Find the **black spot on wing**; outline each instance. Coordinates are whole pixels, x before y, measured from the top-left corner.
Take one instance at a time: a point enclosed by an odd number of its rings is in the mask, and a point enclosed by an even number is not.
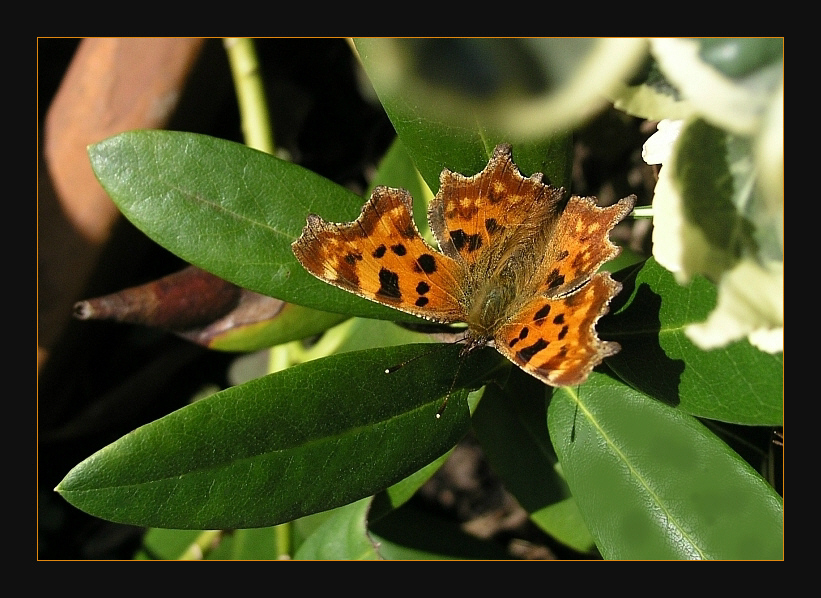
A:
[[[520,340],[524,340],[529,335],[529,330],[527,327],[523,327],[520,332],[518,336],[509,341],[509,345],[512,349]]]
[[[558,269],[553,269],[550,273],[547,278],[546,283],[547,290],[551,291],[563,285],[565,281],[564,276],[560,274]]]
[[[482,237],[478,234],[474,234],[470,235],[465,233],[462,229],[458,229],[450,232],[450,237],[453,244],[457,251],[461,252],[463,248],[467,248],[468,253],[474,252],[483,246]]]
[[[398,300],[401,299],[401,293],[399,287],[399,278],[398,274],[385,268],[381,268],[379,274],[380,287],[376,294],[382,297]]]
[[[537,354],[548,346],[549,342],[541,338],[540,339],[528,347],[522,349],[516,353],[516,357],[526,364]]]
[[[427,274],[432,274],[437,270],[435,258],[429,254],[422,254],[416,261],[421,271]]]
[[[536,312],[533,317],[533,321],[538,321],[544,319],[549,313],[551,309],[550,304],[546,304]]]

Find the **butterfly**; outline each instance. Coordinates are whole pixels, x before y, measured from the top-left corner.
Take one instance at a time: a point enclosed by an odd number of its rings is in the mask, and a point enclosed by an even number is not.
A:
[[[619,343],[599,340],[594,324],[608,311],[609,302],[621,290],[621,284],[597,269],[621,251],[609,239],[610,230],[632,211],[636,197],[631,195],[608,207],[597,207],[595,198],[572,196],[562,210],[563,190],[544,183],[541,172],[525,178],[514,163],[510,144],[500,144],[495,148],[485,169],[470,178],[443,168],[439,191],[428,207],[428,222],[441,251],[434,250],[421,236],[412,217],[412,199],[407,190],[376,186],[355,222],[331,223],[311,213],[299,238],[291,245],[295,256],[308,272],[328,283],[365,298],[435,322],[467,324],[464,353],[486,345],[495,347],[501,354],[528,373],[554,387],[584,383],[593,367],[620,350]]]

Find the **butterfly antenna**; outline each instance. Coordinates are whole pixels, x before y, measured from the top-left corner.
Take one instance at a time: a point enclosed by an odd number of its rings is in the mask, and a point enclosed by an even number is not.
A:
[[[385,369],[385,374],[390,374],[395,372],[405,366],[422,357],[424,357],[442,349],[443,347],[462,342],[467,338],[467,335],[463,337],[447,343],[439,343],[430,350],[415,356],[405,361]],[[457,368],[449,389],[435,416],[437,419],[441,418],[449,398],[453,391],[463,360],[461,358],[457,364]]]
[[[460,359],[457,364],[457,368],[453,378],[449,389],[442,403],[437,411],[435,415],[436,419],[440,419],[445,409],[450,396],[452,393],[461,368],[462,364],[464,360]]]
[[[441,349],[442,344],[438,344],[433,348],[423,353],[417,355],[405,361],[385,369],[385,374],[390,374],[395,372],[420,358],[424,357],[433,353]]]
[[[462,342],[465,340],[466,336],[462,336],[454,341],[450,341],[443,343],[437,343],[433,345],[432,349],[426,351],[398,364],[392,366],[385,369],[385,373],[388,374],[393,373],[415,361],[420,358],[427,356],[435,352],[440,350],[444,347]]]

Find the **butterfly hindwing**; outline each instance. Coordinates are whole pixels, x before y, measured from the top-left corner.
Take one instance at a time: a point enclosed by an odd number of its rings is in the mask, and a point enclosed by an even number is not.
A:
[[[609,300],[621,289],[621,284],[613,280],[608,273],[599,273],[575,292],[560,298],[537,297],[529,301],[504,325],[499,329],[495,337],[496,348],[515,364],[545,382],[554,386],[574,385],[584,381],[594,366],[620,349],[618,343],[601,341],[595,331],[595,322],[607,312]]]

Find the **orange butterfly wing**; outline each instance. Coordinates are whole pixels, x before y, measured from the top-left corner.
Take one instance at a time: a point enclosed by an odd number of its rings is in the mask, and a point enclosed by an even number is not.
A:
[[[575,385],[585,381],[593,367],[620,349],[618,343],[599,340],[595,330],[596,321],[607,312],[609,302],[622,287],[606,273],[595,273],[602,264],[620,252],[607,238],[611,229],[631,211],[636,197],[630,196],[609,207],[599,208],[593,198],[572,197],[563,211],[559,207],[564,192],[543,183],[540,172],[525,179],[513,162],[509,144],[497,145],[486,168],[470,178],[444,169],[440,177],[440,189],[429,208],[429,223],[443,253],[435,251],[421,238],[412,218],[412,199],[405,190],[377,187],[354,223],[332,224],[315,215],[309,216],[301,237],[291,245],[296,256],[309,272],[329,283],[366,298],[424,318],[442,322],[466,321],[469,326],[468,351],[493,341],[498,351],[525,371],[553,386]]]
[[[453,260],[430,247],[420,235],[412,217],[412,197],[404,190],[377,186],[356,220],[350,223],[338,224],[330,223],[315,215],[310,215],[300,237],[292,245],[293,252],[302,265],[315,276],[331,284],[363,297],[418,316],[440,322],[462,321],[465,313],[460,303],[460,269]]]
[[[512,152],[510,144],[500,144],[495,149],[485,169],[470,178],[444,169],[440,176],[440,188],[429,209],[429,220],[432,231],[444,254],[462,262],[469,271],[475,264],[483,264],[485,269],[501,262],[515,245],[528,242],[537,232],[546,235],[559,218],[559,205],[564,191],[542,183],[543,174],[537,173],[526,179],[519,172],[512,160]]]
[[[599,273],[578,290],[566,296],[557,298],[537,297],[526,303],[518,313],[499,329],[494,339],[497,350],[514,363],[537,378],[553,386],[564,386],[580,384],[586,380],[591,370],[606,357],[619,352],[620,344],[600,340],[595,331],[595,322],[608,311],[607,306],[612,297],[621,289],[621,284],[615,281],[606,273]]]

